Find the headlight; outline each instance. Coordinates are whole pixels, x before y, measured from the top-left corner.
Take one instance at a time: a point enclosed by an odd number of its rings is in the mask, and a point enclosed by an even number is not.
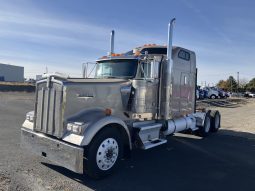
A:
[[[73,133],[78,134],[82,134],[84,130],[88,125],[88,124],[81,122],[70,122],[72,123],[68,123],[67,126],[67,130]]]
[[[72,131],[72,123],[68,123],[67,125],[67,129],[68,131]]]
[[[35,121],[34,120],[34,111],[31,111],[27,113],[26,116],[26,120],[30,121],[31,122]]]
[[[73,133],[80,134],[81,134],[82,126],[77,124],[73,124],[72,129]]]

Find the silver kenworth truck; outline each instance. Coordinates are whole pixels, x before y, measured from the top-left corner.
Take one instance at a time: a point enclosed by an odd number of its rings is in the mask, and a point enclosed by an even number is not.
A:
[[[96,61],[95,74],[94,78],[70,78],[58,75],[49,75],[36,83],[35,110],[28,113],[21,129],[21,146],[66,168],[78,173],[85,173],[94,178],[101,178],[111,173],[118,166],[120,159],[129,156],[132,149],[138,148],[146,150],[158,146],[167,142],[167,136],[179,132],[193,132],[204,137],[211,132],[215,132],[219,129],[221,117],[219,111],[196,110],[196,57],[194,52],[180,47],[172,47],[173,26],[175,18],[168,25],[168,46],[163,46],[148,44],[122,54],[115,54],[113,49],[114,43],[114,31],[111,35],[111,49],[108,55],[103,57]]]

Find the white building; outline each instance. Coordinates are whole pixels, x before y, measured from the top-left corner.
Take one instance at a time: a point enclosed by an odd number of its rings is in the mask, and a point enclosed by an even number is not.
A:
[[[24,80],[24,67],[11,65],[7,64],[1,64],[0,62],[0,81],[15,82],[23,82]]]

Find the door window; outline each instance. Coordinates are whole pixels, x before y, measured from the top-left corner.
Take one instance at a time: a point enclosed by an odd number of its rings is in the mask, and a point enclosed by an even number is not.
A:
[[[148,62],[141,62],[139,65],[139,69],[137,77],[140,78],[150,79],[154,79],[158,78],[159,68],[159,62],[155,61],[152,61]]]

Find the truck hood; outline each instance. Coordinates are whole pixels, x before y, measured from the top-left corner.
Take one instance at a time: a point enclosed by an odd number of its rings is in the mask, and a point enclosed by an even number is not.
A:
[[[123,95],[122,89],[128,89],[128,87],[131,87],[131,81],[124,79],[69,79],[63,83],[63,88],[64,94],[63,98],[64,108],[64,119],[67,121],[82,117],[83,119],[87,117],[86,121],[89,121],[99,117],[98,115],[104,115],[104,112],[98,112],[101,111],[105,111],[105,109],[111,109],[112,115],[116,116],[120,118],[127,118],[124,114],[125,110],[126,110],[124,102],[129,97],[128,93],[131,93],[126,91]],[[92,110],[94,112],[88,112]]]

